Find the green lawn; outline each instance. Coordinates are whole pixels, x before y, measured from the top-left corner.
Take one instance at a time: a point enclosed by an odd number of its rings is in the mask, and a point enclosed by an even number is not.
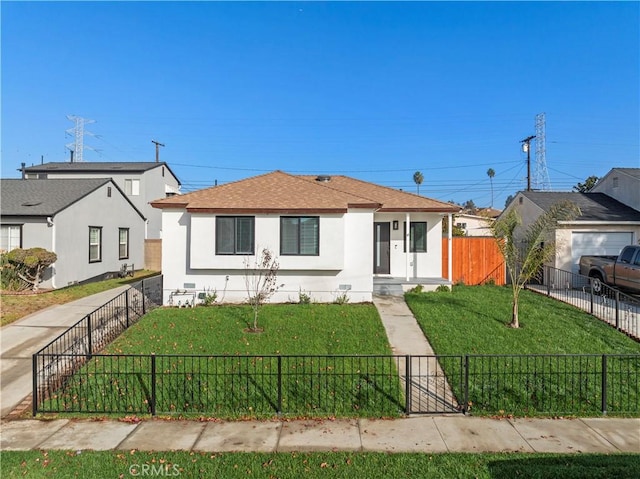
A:
[[[635,479],[640,468],[640,455],[552,454],[434,454],[337,453],[221,453],[177,452],[145,452],[133,451],[53,451],[1,452],[2,478],[32,478],[55,477],[59,479],[83,477],[88,479],[110,477],[179,477],[187,479],[206,477],[231,479],[247,477],[293,479],[304,478],[355,478],[447,478],[510,479],[515,477],[525,479],[559,477],[567,479],[589,478]]]
[[[495,286],[455,286],[452,292],[408,293],[405,298],[437,355],[458,355],[441,359],[440,363],[456,396],[462,402],[465,397],[463,355],[469,355],[469,405],[475,414],[555,415],[600,415],[604,401],[608,414],[640,415],[640,344],[595,318],[571,306],[528,291],[522,291],[519,311],[520,329],[507,328],[511,318],[511,288]],[[603,399],[603,376],[606,376],[606,395]],[[608,357],[603,364],[602,354],[618,355]],[[559,358],[548,355],[566,355]]]
[[[221,306],[187,309],[165,308],[153,311],[119,337],[105,352],[108,356],[94,357],[43,405],[43,411],[148,414],[154,409],[159,415],[210,415],[227,418],[250,417],[272,417],[278,412],[290,416],[346,416],[391,417],[400,415],[405,405],[395,362],[376,308],[371,304],[338,305],[334,304],[266,305],[261,311],[259,323],[265,332],[252,334],[246,330],[253,313],[248,306]]]
[[[522,292],[519,307],[520,329],[506,328],[511,319],[511,288],[495,286],[455,286],[451,293],[408,293],[405,298],[436,354],[608,354],[640,353],[640,344],[594,317],[571,306],[526,290]]]
[[[243,305],[188,308],[184,309],[168,308],[156,309],[127,331],[108,347],[105,353],[146,354],[271,355],[333,355],[337,354],[384,355],[391,354],[386,335],[375,306],[368,304],[339,305],[335,304],[284,304],[280,305],[264,305],[259,316],[259,326],[265,330],[261,333],[253,333],[245,331],[253,316],[251,307]]]

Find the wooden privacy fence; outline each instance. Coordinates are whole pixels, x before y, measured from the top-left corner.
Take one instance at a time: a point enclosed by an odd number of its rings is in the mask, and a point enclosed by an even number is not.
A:
[[[498,285],[506,285],[506,278],[504,260],[493,237],[452,237],[452,278],[448,278],[448,238],[442,237],[442,256],[443,274],[446,279],[450,279],[454,284],[460,282],[469,285],[477,285],[492,281]]]

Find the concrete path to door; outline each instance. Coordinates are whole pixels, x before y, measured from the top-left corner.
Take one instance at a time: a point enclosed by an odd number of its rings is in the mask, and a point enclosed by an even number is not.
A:
[[[401,357],[398,362],[398,367],[402,383],[406,386],[407,377],[409,377],[411,392],[411,403],[409,409],[411,413],[459,412],[459,406],[454,396],[432,348],[407,305],[403,296],[374,296],[373,302],[379,313],[394,355],[400,356],[413,355],[407,370],[407,360]]]
[[[32,355],[38,351],[78,321],[126,290],[130,286],[119,287],[64,304],[50,307],[32,314],[1,328],[0,333],[0,416],[4,418],[17,408],[32,392]]]

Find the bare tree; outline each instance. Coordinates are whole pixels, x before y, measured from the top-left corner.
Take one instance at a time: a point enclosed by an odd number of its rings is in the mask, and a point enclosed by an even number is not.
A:
[[[246,288],[248,296],[248,302],[251,306],[254,314],[253,325],[249,330],[253,332],[258,332],[262,330],[258,327],[258,315],[261,307],[281,287],[277,284],[277,276],[279,269],[279,264],[277,259],[268,248],[263,248],[253,261],[247,256],[244,261],[245,271],[244,275]]]
[[[518,314],[519,296],[525,284],[537,274],[542,266],[554,257],[556,252],[556,246],[551,233],[559,221],[568,221],[577,217],[580,213],[578,206],[571,201],[563,201],[553,205],[544,213],[540,216],[520,234],[518,230],[522,223],[521,217],[515,208],[509,210],[490,225],[492,233],[497,241],[498,247],[504,258],[506,266],[510,276],[513,295],[512,302],[512,318],[509,326],[513,328],[519,328],[519,318]]]
[[[416,171],[413,176],[413,181],[416,183],[417,187],[417,193],[419,196],[420,192],[420,186],[423,182],[424,181],[424,177],[422,173],[420,171]]]

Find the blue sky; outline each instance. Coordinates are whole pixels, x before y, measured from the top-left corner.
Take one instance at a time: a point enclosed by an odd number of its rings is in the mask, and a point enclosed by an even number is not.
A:
[[[419,169],[425,178],[419,193],[444,201],[473,201],[481,207],[493,202],[487,169],[495,170],[493,205],[502,209],[506,197],[526,187],[526,156],[519,141],[535,133],[535,115],[546,113],[546,164],[552,190],[567,190],[590,175],[603,176],[612,167],[640,167],[640,2],[406,2],[179,2],[1,2],[2,79],[2,177],[17,177],[19,164],[69,160],[65,130],[74,127],[67,114],[96,120],[85,129],[99,137],[85,136],[84,161],[154,161],[153,138],[167,145],[159,151],[161,160],[167,161],[189,191],[278,169],[293,173],[343,174],[415,193],[412,174]],[[531,157],[533,174],[536,164],[534,139]]]

